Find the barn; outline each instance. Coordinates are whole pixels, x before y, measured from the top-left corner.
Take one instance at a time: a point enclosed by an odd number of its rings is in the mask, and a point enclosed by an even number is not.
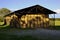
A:
[[[49,20],[50,22],[49,15],[50,14],[56,14],[56,13],[46,8],[39,5],[35,5],[33,6],[32,6],[22,9],[15,11],[9,14],[5,15],[5,19],[4,20],[5,24],[11,25],[10,26],[10,27],[21,28],[46,28],[50,26]]]

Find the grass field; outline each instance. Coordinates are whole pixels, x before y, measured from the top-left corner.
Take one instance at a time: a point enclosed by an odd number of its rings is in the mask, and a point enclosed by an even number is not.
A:
[[[0,26],[1,25],[5,22],[0,22]]]
[[[0,30],[0,40],[53,40],[55,38],[50,39],[52,38],[46,38],[48,39],[41,38],[39,39],[35,37],[30,36],[30,35],[23,36],[11,35],[13,34],[8,35],[7,33],[4,32],[10,30],[9,29],[9,26],[8,25],[4,25],[4,26],[0,26],[1,27],[2,27],[3,30],[2,31],[5,31],[3,32],[1,32],[1,29]],[[59,29],[60,31],[60,20],[55,20],[55,23],[56,29]],[[54,26],[53,22],[54,24],[54,21],[51,20],[50,22],[52,26],[53,25]],[[18,30],[19,31],[21,29],[11,29],[10,32],[13,30]],[[4,22],[0,22],[0,25],[4,24],[2,23]],[[57,26],[58,26],[58,27],[57,28]]]
[[[54,26],[60,26],[60,20],[57,20],[53,21],[55,20],[50,20],[50,24]]]
[[[55,21],[55,26],[60,26],[60,21],[55,20],[57,21]]]
[[[20,36],[16,35],[8,34],[3,32],[2,34],[0,31],[0,40],[56,40],[54,39],[59,40],[53,37],[48,37],[50,36],[46,37],[48,38],[40,37],[39,38],[35,36],[27,35],[23,36],[25,35],[22,36],[18,35]]]
[[[4,33],[0,33],[0,40],[37,40],[39,39],[31,36],[25,35],[27,36],[21,36],[13,35],[9,35]]]

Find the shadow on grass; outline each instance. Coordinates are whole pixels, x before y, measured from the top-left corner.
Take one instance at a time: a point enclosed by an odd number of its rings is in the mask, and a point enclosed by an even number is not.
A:
[[[38,37],[30,36],[30,35],[25,35],[26,36],[8,35],[8,34],[0,33],[0,40],[55,40],[54,38],[49,38],[49,37],[48,38],[42,38],[40,37],[39,39]],[[57,39],[56,39],[57,40]]]
[[[0,40],[38,40],[38,38],[30,36],[30,35],[23,36],[11,35],[6,34],[2,33],[0,33]]]
[[[11,35],[6,34],[2,33],[0,33],[0,40],[59,40],[54,38],[53,36],[53,38],[47,37],[49,38],[45,38],[43,37],[44,38],[38,37],[40,38],[28,35],[23,36]],[[60,40],[60,38],[58,39]]]
[[[56,30],[60,30],[60,26],[49,26],[48,29]]]

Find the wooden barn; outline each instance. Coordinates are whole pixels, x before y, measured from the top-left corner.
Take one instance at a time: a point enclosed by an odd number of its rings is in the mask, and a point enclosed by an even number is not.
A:
[[[52,11],[39,5],[35,5],[30,7],[29,7],[15,11],[9,14],[5,15],[5,21],[4,19],[5,24],[7,24],[11,26],[11,27],[20,28],[45,28],[49,27],[49,14],[54,14],[56,13]]]

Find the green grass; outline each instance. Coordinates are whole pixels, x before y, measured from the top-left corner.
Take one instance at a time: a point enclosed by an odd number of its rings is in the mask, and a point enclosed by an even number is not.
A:
[[[55,20],[50,20],[50,22],[51,26],[49,28],[57,30],[60,30],[60,20],[57,20],[53,21]]]
[[[60,21],[57,21],[56,19],[55,24],[56,26],[60,26]]]
[[[3,25],[4,23],[5,22],[0,22],[0,25]]]
[[[9,29],[11,33],[12,31],[17,30],[17,31],[21,30],[21,29],[12,28],[10,29],[10,26],[7,25],[4,25],[4,26],[0,26],[0,40],[53,40],[54,38],[46,38],[46,39],[40,37],[40,38],[33,37],[29,35],[26,35],[26,36],[17,36],[17,35],[13,35],[11,34],[9,35],[10,34],[4,33],[5,30],[7,32]],[[60,30],[60,21],[58,20],[55,21],[55,27],[54,24],[52,24],[54,21],[51,21],[51,23],[53,26],[50,27],[51,29]],[[0,22],[0,25],[2,25],[3,24],[3,22]],[[26,30],[26,29],[22,29],[22,30]],[[2,33],[1,33],[1,30],[2,30]],[[27,29],[28,30],[28,29]]]
[[[9,35],[4,33],[0,33],[0,40],[37,40],[39,39],[28,35],[24,36],[20,36],[14,35]]]
[[[60,20],[54,20],[56,21],[50,20],[50,24],[54,26],[60,26]]]
[[[0,40],[59,40],[53,37],[54,38],[52,38],[48,36],[47,38],[41,37],[39,38],[35,36],[26,35],[24,36],[12,35],[11,35],[4,33],[0,33]],[[60,40],[60,38],[58,39]]]

